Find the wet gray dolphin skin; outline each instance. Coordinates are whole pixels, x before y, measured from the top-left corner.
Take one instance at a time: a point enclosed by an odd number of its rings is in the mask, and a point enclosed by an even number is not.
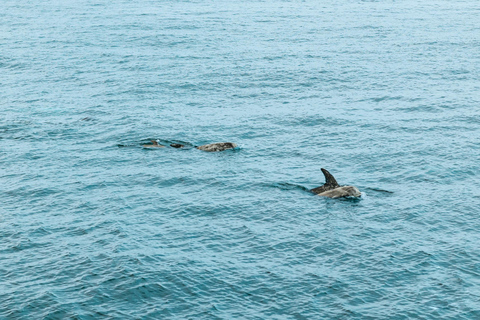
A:
[[[209,152],[215,152],[227,150],[236,148],[238,146],[234,143],[228,142],[224,142],[220,143],[215,143],[199,146],[196,147],[197,149]]]
[[[335,178],[325,169],[321,168],[326,180],[325,184],[319,187],[309,190],[317,195],[322,196],[333,198],[350,197],[360,197],[361,193],[356,187],[352,186],[340,186],[337,182]]]

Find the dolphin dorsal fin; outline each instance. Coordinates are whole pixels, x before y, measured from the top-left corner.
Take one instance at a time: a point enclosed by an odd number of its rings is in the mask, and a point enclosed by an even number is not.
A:
[[[339,187],[339,185],[335,179],[326,169],[322,168],[321,169],[325,177],[326,183],[325,181],[325,185],[331,186],[334,187]]]

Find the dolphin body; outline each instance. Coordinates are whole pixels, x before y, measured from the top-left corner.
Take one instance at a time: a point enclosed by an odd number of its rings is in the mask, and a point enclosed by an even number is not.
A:
[[[224,151],[229,149],[233,149],[237,147],[237,144],[229,142],[222,142],[218,143],[214,143],[200,146],[195,146],[195,148],[203,151],[210,152],[215,152]],[[142,146],[145,148],[162,148],[166,146],[160,144],[155,140],[151,140],[151,144],[143,144]],[[173,143],[169,145],[174,148],[183,148],[186,146],[182,144]]]
[[[233,149],[237,147],[237,144],[229,142],[223,142],[221,143],[215,143],[199,146],[195,147],[198,149],[203,151],[212,152],[225,151],[223,150]]]
[[[151,140],[151,144],[143,144],[142,147],[147,148],[161,148],[165,147],[165,146],[158,143],[159,142],[155,140]]]
[[[229,149],[233,149],[237,147],[237,144],[229,142],[222,142],[218,143],[214,143],[200,146],[195,146],[195,148],[203,151],[210,152],[215,152],[224,151]],[[169,146],[176,148],[181,148],[185,147],[184,145],[180,144],[173,143]]]
[[[332,175],[325,169],[321,168],[326,180],[325,184],[319,187],[309,190],[313,193],[317,195],[322,196],[333,198],[350,197],[360,197],[361,193],[356,187],[352,186],[340,186]]]

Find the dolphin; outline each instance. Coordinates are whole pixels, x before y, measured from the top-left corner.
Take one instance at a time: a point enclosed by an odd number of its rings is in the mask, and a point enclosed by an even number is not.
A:
[[[237,144],[229,142],[222,142],[220,143],[214,143],[200,146],[196,146],[197,149],[209,152],[215,152],[222,151],[230,149],[233,149],[237,147]]]
[[[143,144],[142,147],[147,148],[161,148],[165,147],[165,146],[158,143],[159,142],[155,140],[151,140],[151,143],[153,144]]]
[[[195,146],[195,148],[201,150],[209,152],[215,152],[224,151],[229,149],[233,149],[237,147],[237,144],[229,142],[222,142],[218,143],[213,143],[199,146]],[[145,148],[162,148],[166,146],[160,144],[155,140],[151,140],[151,144],[143,144],[142,146]],[[184,148],[185,146],[184,144],[172,143],[169,145],[174,148]]]
[[[313,193],[317,195],[322,196],[333,198],[350,197],[360,197],[361,193],[356,187],[352,186],[340,186],[332,175],[325,169],[321,168],[326,180],[325,184],[319,187],[309,190]]]

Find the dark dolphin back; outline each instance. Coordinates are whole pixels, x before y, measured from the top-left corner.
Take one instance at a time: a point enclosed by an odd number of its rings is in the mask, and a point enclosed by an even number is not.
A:
[[[330,190],[337,188],[339,185],[336,180],[326,169],[322,168],[321,169],[322,173],[323,172],[326,181],[324,185],[310,190],[312,192],[316,194],[317,194]]]

